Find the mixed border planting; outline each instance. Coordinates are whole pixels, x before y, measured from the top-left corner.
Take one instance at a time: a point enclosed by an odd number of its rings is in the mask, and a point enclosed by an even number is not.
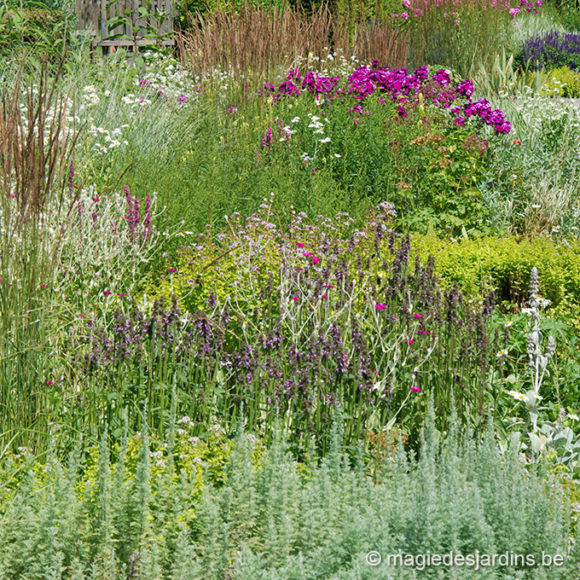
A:
[[[329,3],[181,3],[175,51],[91,53],[86,34],[73,31],[74,11],[64,2],[41,7],[5,4],[0,10],[0,516],[0,578],[563,578],[576,578],[579,566],[580,214],[579,24],[574,2],[372,2]],[[518,554],[522,558],[475,566],[425,565],[424,555]],[[411,556],[414,564],[389,565],[395,554]]]

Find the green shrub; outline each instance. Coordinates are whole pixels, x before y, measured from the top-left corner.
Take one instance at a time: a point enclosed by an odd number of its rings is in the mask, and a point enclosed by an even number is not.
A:
[[[461,127],[439,102],[445,98],[454,98],[453,105],[460,106],[462,97],[451,88],[458,79],[450,72],[453,82],[446,89],[433,80],[422,86],[420,93],[403,101],[388,98],[388,94],[363,100],[348,98],[333,99],[328,106],[305,91],[299,96],[279,99],[271,109],[277,117],[262,126],[268,142],[262,147],[260,164],[265,172],[282,165],[290,171],[298,189],[312,192],[320,180],[328,182],[355,206],[374,205],[385,199],[396,207],[400,220],[413,230],[424,230],[429,221],[441,232],[447,228],[457,233],[464,227],[482,230],[490,226],[479,185],[486,174],[496,144],[501,142],[502,137],[492,134],[490,129],[466,122]],[[434,79],[437,73],[432,69],[431,75]]]
[[[549,97],[580,98],[580,72],[575,71],[566,66],[562,66],[550,72],[548,77],[540,92],[540,96]]]
[[[574,240],[557,242],[543,236],[530,239],[484,237],[478,238],[440,238],[431,234],[414,234],[411,243],[413,258],[416,254],[424,265],[431,254],[435,259],[435,271],[443,280],[444,286],[451,287],[455,281],[466,295],[485,296],[490,290],[495,292],[497,301],[526,306],[530,272],[533,265],[539,268],[541,294],[559,311],[575,311],[580,305],[580,243]],[[279,246],[280,234],[274,230],[269,232],[256,230],[244,240],[222,233],[221,242],[213,240],[209,231],[200,239],[201,244],[185,247],[179,252],[175,266],[178,272],[165,274],[150,284],[147,292],[153,297],[167,297],[175,294],[191,313],[203,308],[211,292],[222,302],[234,287],[238,290],[244,286],[254,289],[241,297],[238,309],[247,312],[264,305],[265,297],[259,298],[261,289],[267,286],[270,275],[277,279],[282,261],[283,246]],[[368,252],[368,244],[362,244],[358,250],[347,257],[353,265]],[[368,267],[379,273],[379,264],[374,261]],[[240,269],[240,259],[243,255],[245,267]],[[316,241],[310,240],[313,245],[322,242],[321,238]]]
[[[546,237],[519,240],[514,237],[499,238],[485,237],[477,239],[441,239],[434,236],[415,235],[412,239],[412,246],[421,259],[426,259],[430,254],[435,257],[435,270],[449,286],[457,282],[464,292],[471,295],[482,295],[492,289],[496,294],[496,300],[525,305],[528,295],[529,278],[532,267],[536,266],[539,272],[541,296],[550,300],[553,307],[580,303],[580,245],[577,241],[555,242]]]
[[[26,55],[25,65],[29,66],[34,60],[34,56],[41,56],[58,63],[65,55],[68,47],[79,44],[73,33],[73,28],[71,18],[65,14],[63,10],[50,8],[42,2],[16,2],[9,0],[0,7],[0,55],[8,59]]]
[[[565,29],[571,31],[580,31],[580,12],[577,1],[573,0],[569,0],[566,7],[562,8],[559,17],[560,20]]]

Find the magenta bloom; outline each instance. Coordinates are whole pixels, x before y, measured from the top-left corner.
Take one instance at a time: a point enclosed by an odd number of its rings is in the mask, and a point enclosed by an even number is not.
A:
[[[298,302],[299,300],[299,294],[295,295],[292,299],[293,301]]]
[[[408,345],[412,345],[414,344],[414,340],[413,339],[410,339],[406,340],[406,342]]]
[[[137,225],[141,222],[140,207],[140,203],[137,197],[132,197],[129,189],[127,186],[123,186],[123,188],[128,206],[128,215],[124,216],[127,221],[131,241],[135,241],[137,233]]]
[[[110,295],[113,293],[109,290],[106,290],[102,293],[106,296]]]
[[[48,288],[50,286],[47,284],[43,284],[40,286],[44,289]]]
[[[177,273],[178,271],[178,269],[176,268],[170,268],[169,267],[168,272],[173,273]]]
[[[375,306],[377,310],[384,310],[382,309],[386,308],[386,304],[382,303],[377,303]]]
[[[297,247],[302,248],[306,247],[305,246],[305,244],[301,242],[298,242],[296,243]]]
[[[324,294],[320,297],[323,299],[327,299],[328,297],[328,295],[326,294]]]
[[[421,317],[421,315],[417,313],[416,313],[412,316],[416,319],[420,319]]]
[[[420,392],[421,390],[421,388],[420,387],[412,386],[411,385],[410,390],[412,390],[414,392]]]
[[[319,257],[315,256],[313,256],[312,258],[312,262],[313,264],[317,264],[322,260]]]
[[[274,142],[273,137],[273,132],[271,127],[269,127],[266,132],[265,136],[262,138],[261,143],[263,148],[271,149],[270,148]]]
[[[120,297],[126,297],[127,295],[123,293],[117,293],[117,296]]]

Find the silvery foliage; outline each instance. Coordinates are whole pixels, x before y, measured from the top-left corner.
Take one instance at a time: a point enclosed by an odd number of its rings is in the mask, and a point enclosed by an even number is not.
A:
[[[539,297],[538,270],[533,266],[530,277],[530,287],[529,308],[523,311],[531,317],[532,327],[527,340],[528,365],[531,381],[531,388],[521,398],[525,403],[529,412],[529,435],[531,450],[534,456],[538,459],[542,452],[555,453],[555,459],[557,463],[567,465],[571,472],[580,473],[580,466],[578,460],[580,456],[580,439],[575,436],[571,428],[562,426],[562,422],[567,412],[562,408],[556,422],[542,422],[538,428],[538,403],[542,398],[539,393],[545,376],[549,374],[548,365],[554,355],[556,346],[554,336],[547,337],[546,347],[542,349],[543,338],[540,327],[541,309],[547,306],[549,301]]]

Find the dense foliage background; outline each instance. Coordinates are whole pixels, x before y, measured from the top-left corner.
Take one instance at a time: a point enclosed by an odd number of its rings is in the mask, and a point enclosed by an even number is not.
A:
[[[1,578],[283,578],[465,577],[463,568],[395,569],[369,564],[368,553],[475,553],[562,554],[564,567],[498,566],[481,572],[487,578],[572,578],[578,574],[580,322],[580,111],[578,6],[573,2],[375,2],[183,2],[176,6],[176,45],[171,52],[149,28],[150,47],[138,51],[92,49],[90,33],[76,30],[72,3],[5,2],[0,9],[0,570]]]

